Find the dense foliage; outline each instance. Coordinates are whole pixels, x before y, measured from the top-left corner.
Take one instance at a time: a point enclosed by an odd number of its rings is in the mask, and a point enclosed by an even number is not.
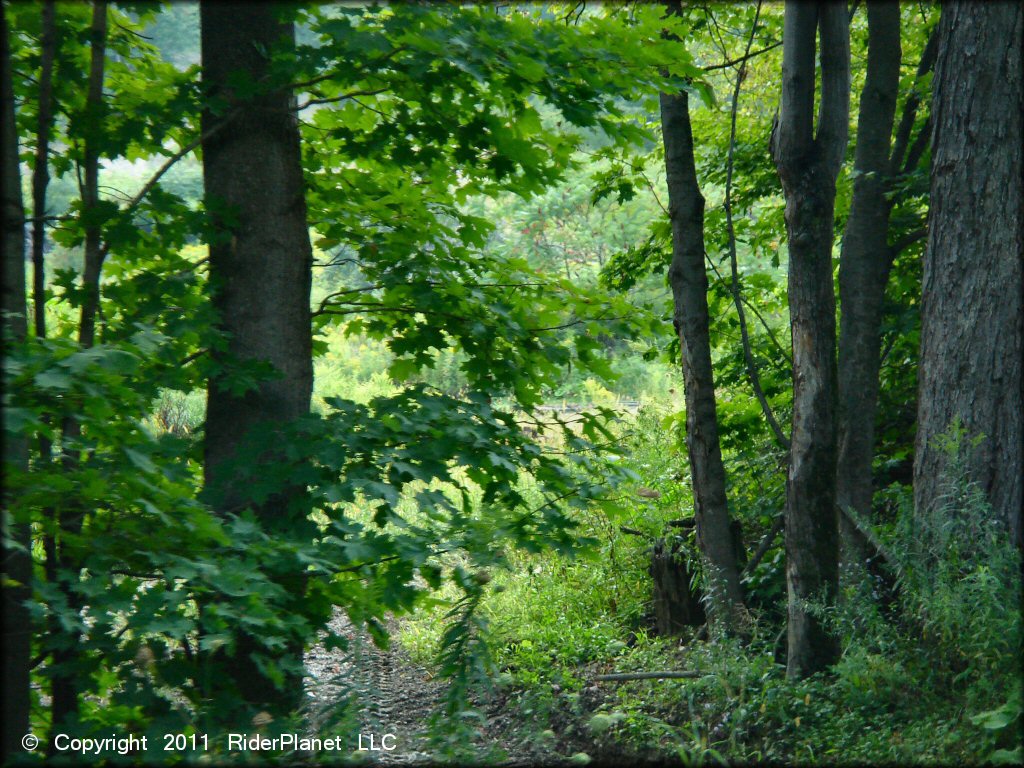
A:
[[[39,4],[5,4],[27,222],[45,221],[26,285],[33,333],[4,340],[4,553],[27,547],[32,563],[31,728],[53,747],[53,736],[149,735],[150,753],[112,758],[164,760],[162,735],[254,730],[267,735],[308,730],[310,711],[268,713],[238,694],[225,671],[240,635],[259,639],[250,661],[272,681],[303,673],[303,647],[347,648],[351,640],[329,623],[340,612],[381,646],[398,641],[450,684],[432,727],[438,756],[475,760],[482,712],[499,701],[516,715],[523,756],[702,760],[979,761],[1020,759],[1020,553],[959,458],[972,439],[951,426],[946,505],[925,515],[914,513],[912,487],[923,229],[928,213],[928,150],[930,74],[919,70],[939,9],[905,5],[899,102],[916,145],[890,187],[893,266],[885,289],[871,527],[878,553],[845,575],[839,604],[812,606],[841,641],[842,658],[829,672],[794,681],[784,677],[785,555],[777,523],[786,501],[787,446],[766,416],[788,425],[794,403],[783,196],[768,147],[778,98],[783,9],[769,5],[695,5],[669,18],[660,6],[285,5],[281,20],[297,25],[297,45],[266,50],[271,75],[259,81],[240,71],[233,85],[242,98],[283,88],[295,92],[314,263],[311,301],[315,383],[312,413],[256,438],[231,461],[245,498],[229,511],[203,483],[205,387],[214,374],[240,394],[277,375],[270,365],[222,359],[207,262],[211,217],[233,214],[202,194],[200,113],[233,114],[202,85],[196,4],[58,4],[50,32]],[[741,638],[693,627],[677,638],[654,633],[649,552],[656,541],[674,543],[697,592],[709,582],[694,529],[678,337],[666,275],[672,252],[657,94],[689,91],[698,172],[704,195],[711,347],[729,506],[739,531],[749,628]],[[308,506],[276,523],[251,511],[293,485],[308,488]],[[853,192],[855,131],[838,181],[835,232],[844,232]],[[865,80],[866,13],[851,16],[853,100]],[[594,684],[595,673],[687,669],[691,678]],[[357,732],[341,701],[322,734]],[[75,712],[53,711],[57,688],[74,680]],[[81,260],[95,240],[102,272],[91,287]],[[46,125],[42,70],[52,56],[52,121]],[[98,103],[90,98],[98,52],[105,62]],[[47,179],[39,183],[37,148],[48,140]],[[27,463],[7,455],[15,439],[29,445]],[[96,338],[82,339],[83,319],[96,315]],[[100,181],[95,201],[85,180],[91,164]],[[98,40],[95,9],[108,21]],[[27,526],[28,543],[9,532]]]

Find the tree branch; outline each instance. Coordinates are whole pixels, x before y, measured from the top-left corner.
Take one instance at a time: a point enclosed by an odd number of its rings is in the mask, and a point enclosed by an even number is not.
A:
[[[882,542],[878,538],[872,529],[861,520],[851,507],[839,507],[839,512],[848,520],[876,554],[890,569],[897,577],[897,585],[902,575],[902,569],[899,562]]]
[[[890,245],[889,248],[890,258],[894,258],[905,249],[916,242],[927,237],[928,230],[926,226],[905,234]]]
[[[179,161],[200,146],[202,142],[219,132],[239,113],[237,107],[221,121],[170,156],[167,161],[163,164],[135,195],[128,200],[126,206],[120,211],[124,214],[130,213],[141,204],[144,199],[166,173]],[[104,242],[100,250],[100,265],[104,261],[110,250],[110,242]]]
[[[907,149],[921,99],[921,95],[916,86],[923,76],[933,69],[938,48],[936,27],[932,32],[927,42],[918,65],[915,80],[915,86],[910,92],[905,103],[895,138],[889,164],[890,170],[890,177],[897,175],[904,163],[904,156]]]
[[[879,359],[879,368],[881,369],[884,365],[889,355],[894,347],[899,335],[898,333],[893,333],[890,338],[885,348],[882,352]]]
[[[332,300],[338,297],[358,293],[363,293],[385,287],[382,283],[358,288],[350,289],[334,292],[327,295],[323,298],[318,309],[313,312],[311,316],[316,316],[323,313],[329,306]],[[337,302],[340,303],[350,303],[348,302]]]
[[[930,142],[931,136],[931,116],[929,115],[924,121],[920,131],[909,151],[901,171],[904,175],[910,172],[916,167],[924,153]]]
[[[745,62],[777,48],[784,44],[782,41],[778,41],[754,52],[749,51],[749,44],[747,52],[742,56],[735,59],[716,64],[703,67],[703,71],[708,72],[731,67]]]
[[[312,98],[303,103],[292,108],[295,111],[301,111],[309,106],[335,103],[350,99],[355,99],[358,97],[379,95],[388,91],[390,87],[380,87],[382,88],[368,90],[364,89],[353,91],[334,97],[330,97]]]
[[[338,77],[339,73],[335,71],[331,71],[316,76],[306,81],[298,81],[285,86],[289,90],[297,91],[332,79]],[[371,67],[378,67],[388,61],[399,53],[408,50],[408,46],[403,44],[396,47],[378,59],[371,62],[360,71],[364,72]],[[352,72],[346,74],[346,79],[351,80]]]
[[[343,304],[360,308],[348,310],[336,310],[329,307],[323,307],[311,313],[311,318],[324,314],[341,316],[355,314],[369,314],[383,312],[406,314],[422,314],[426,316],[432,315],[459,321],[468,321],[469,318],[436,310],[411,307],[397,307],[389,306],[381,302],[362,302],[350,301]]]
[[[528,327],[526,330],[533,333],[547,332],[557,330],[561,330],[588,322],[606,320],[604,312],[600,315],[592,318],[582,318],[560,325],[545,327]],[[625,316],[615,316],[607,319],[610,320],[620,320],[625,319]]]
[[[784,528],[785,524],[785,514],[781,513],[776,516],[771,527],[762,539],[757,549],[741,573],[741,577],[747,575],[753,571],[763,558],[773,543],[775,539]]]
[[[186,356],[178,365],[180,369],[190,364],[201,357],[209,353],[210,349],[202,348]]]
[[[724,209],[725,207],[731,274],[730,289],[738,316],[742,344],[748,376],[755,395],[770,426],[778,441],[788,449],[789,441],[776,418],[761,387],[759,375],[752,354],[748,327],[739,288],[737,243],[732,211],[732,189],[737,125],[738,103],[745,65],[737,74],[732,95],[730,137],[727,155],[726,181]],[[748,55],[752,45],[762,5],[759,0],[744,56]]]
[[[702,677],[705,673],[693,671],[660,671],[658,672],[616,673],[612,674],[596,675],[593,679],[596,681],[606,681],[613,682],[658,679],[693,679]]]
[[[743,303],[755,316],[758,319],[776,350],[783,356],[792,368],[793,362],[792,357],[790,353],[779,341],[771,327],[761,313],[751,301],[742,295],[742,290],[740,294]],[[721,284],[728,290],[729,286],[726,280],[712,259],[705,252],[705,258],[707,263],[715,274]],[[715,318],[717,319],[724,316],[724,312]]]
[[[136,208],[159,181],[176,163],[193,151],[201,146],[203,142],[219,132],[230,123],[239,112],[237,108],[227,114],[223,120],[198,136],[169,157],[166,161],[129,201],[125,211],[129,212]]]

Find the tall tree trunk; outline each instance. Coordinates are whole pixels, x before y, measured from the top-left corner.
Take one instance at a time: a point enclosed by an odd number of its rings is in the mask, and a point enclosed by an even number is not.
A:
[[[104,84],[108,22],[106,0],[96,0],[93,4],[90,32],[90,65],[85,107],[87,116],[82,168],[84,178],[80,190],[83,217],[88,219],[99,203],[99,151],[104,103]],[[55,754],[54,734],[60,731],[68,720],[78,716],[79,710],[77,673],[71,668],[78,654],[77,638],[65,638],[53,655],[53,662],[50,755]],[[87,349],[95,343],[95,320],[99,305],[100,275],[103,257],[100,224],[91,221],[85,228],[83,278],[83,295],[79,324],[79,343]],[[70,415],[62,425],[62,463],[68,471],[77,468],[79,460],[75,445],[81,435],[81,423]],[[66,533],[74,537],[81,532],[86,511],[74,498],[70,498],[56,526],[62,535]],[[61,540],[57,544],[57,560],[62,578],[77,582],[81,567],[77,554]],[[82,600],[71,585],[64,587],[69,607],[79,608]],[[50,632],[57,638],[67,634],[55,620]]]
[[[54,119],[53,71],[58,47],[55,0],[45,0],[42,11],[40,45],[40,69],[38,91],[39,105],[37,119],[35,161],[32,177],[33,218],[31,248],[33,269],[32,282],[34,329],[37,338],[47,338],[45,295],[45,257],[47,196],[49,181],[49,148]],[[52,583],[57,582],[56,525],[52,525],[43,535],[46,580]],[[37,449],[40,462],[50,462],[52,458],[52,442],[45,429],[41,429],[37,436]],[[48,521],[54,520],[56,512],[51,505],[40,511],[42,518]],[[52,618],[51,632],[57,631],[57,618]],[[42,422],[48,425],[50,420],[45,414]]]
[[[91,28],[90,71],[86,105],[87,121],[87,131],[84,143],[83,173],[84,177],[81,193],[83,211],[89,213],[99,205],[99,147],[103,125],[104,97],[103,92],[105,68],[107,29],[107,0],[95,0]],[[95,343],[95,327],[100,301],[100,281],[105,252],[103,248],[101,226],[97,223],[91,223],[85,227],[83,284],[84,293],[79,326],[79,341],[86,349]]]
[[[939,28],[939,50],[933,82],[930,226],[924,261],[918,419],[914,472],[915,510],[918,515],[930,514],[942,502],[943,486],[948,477],[947,456],[934,442],[957,419],[966,431],[968,476],[984,490],[996,514],[1005,520],[1018,544],[1024,544],[1021,528],[1024,459],[1024,396],[1022,392],[1022,307],[1024,247],[1022,181],[1022,17],[1021,4],[952,2],[943,5]]]
[[[266,361],[281,375],[241,395],[231,390],[225,368],[209,381],[205,445],[205,481],[211,499],[224,512],[245,504],[245,488],[237,486],[228,462],[240,448],[251,428],[262,423],[288,421],[309,413],[312,388],[312,348],[310,306],[312,251],[308,233],[299,137],[293,94],[285,90],[267,90],[242,102],[232,91],[233,77],[242,72],[258,84],[269,74],[269,50],[281,43],[294,44],[294,26],[277,21],[279,9],[268,5],[201,3],[201,39],[204,83],[212,96],[231,104],[231,130],[212,130],[224,117],[207,110],[203,116],[204,185],[207,203],[213,210],[231,212],[213,217],[217,233],[210,247],[210,275],[221,329],[227,334],[226,348],[216,355],[223,366],[235,361]],[[265,676],[255,672],[248,656],[263,652],[255,638],[241,637],[235,653],[236,681],[247,701],[281,710],[297,704],[302,685],[292,678],[282,692]],[[270,530],[302,517],[304,488],[286,489],[256,510]],[[277,575],[302,593],[301,573]],[[280,658],[299,657],[302,649],[292,649]]]
[[[793,417],[786,511],[786,537],[788,604],[788,676],[802,677],[829,666],[838,656],[838,643],[821,621],[808,608],[808,601],[833,603],[838,587],[838,523],[835,491],[836,473],[836,368],[835,301],[832,271],[833,218],[836,180],[846,147],[849,100],[849,41],[846,5],[826,2],[817,4],[789,0],[785,7],[782,99],[779,120],[773,142],[775,160],[785,193],[789,260],[789,302],[791,319],[794,373]],[[814,127],[816,30],[821,29],[821,96],[816,137]]]
[[[693,489],[697,540],[705,563],[711,621],[729,632],[740,630],[744,604],[730,523],[725,486],[725,474],[719,441],[714,380],[711,355],[703,226],[705,201],[700,191],[695,168],[693,141],[686,91],[675,94],[661,94],[661,115],[666,162],[666,172],[673,240],[673,259],[668,273],[674,299],[674,325],[680,340],[687,418],[687,444]]]
[[[32,564],[30,554],[30,532],[27,524],[8,524],[9,497],[5,486],[3,501],[3,542],[13,542],[14,547],[3,546],[2,563],[2,649],[3,725],[0,743],[0,764],[6,764],[11,757],[22,752],[21,739],[29,731],[31,622],[26,602],[31,596]],[[0,21],[0,69],[3,109],[0,144],[3,160],[2,188],[3,208],[3,252],[2,327],[5,340],[22,341],[27,335],[24,209],[22,198],[9,35],[5,6]],[[28,465],[28,445],[23,438],[10,438],[5,430],[3,438],[3,461],[26,472]]]
[[[851,510],[865,520],[871,512],[875,417],[879,390],[880,342],[885,290],[893,260],[887,242],[891,205],[886,198],[890,165],[890,148],[899,84],[901,58],[900,35],[900,8],[897,2],[869,0],[867,7],[869,33],[867,71],[859,108],[853,196],[842,245],[839,273],[841,312],[839,337],[837,502],[841,511]],[[862,562],[867,550],[855,526],[844,515],[840,516],[846,558]]]

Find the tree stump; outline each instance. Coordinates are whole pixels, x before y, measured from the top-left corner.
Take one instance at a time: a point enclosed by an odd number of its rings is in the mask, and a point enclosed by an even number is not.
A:
[[[700,588],[691,588],[692,574],[681,551],[680,541],[676,538],[670,545],[663,539],[658,539],[653,548],[650,570],[654,585],[653,596],[656,634],[664,636],[678,635],[687,627],[699,626],[705,623],[706,617],[702,602],[702,594]]]

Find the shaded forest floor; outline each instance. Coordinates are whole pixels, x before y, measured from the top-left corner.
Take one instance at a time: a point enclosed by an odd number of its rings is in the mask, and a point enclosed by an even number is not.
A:
[[[399,622],[392,618],[387,626],[392,640],[389,649],[378,649],[364,630],[355,630],[343,612],[338,611],[330,623],[331,629],[349,639],[349,649],[327,649],[320,643],[306,654],[308,717],[309,730],[313,733],[340,721],[357,727],[366,747],[372,734],[378,747],[384,734],[394,734],[394,750],[368,750],[355,756],[368,764],[391,765],[419,765],[446,762],[514,766],[618,763],[629,756],[616,750],[610,755],[607,744],[598,747],[588,733],[585,716],[568,710],[550,713],[550,728],[539,732],[518,714],[518,707],[509,701],[516,692],[505,689],[472,702],[481,719],[474,724],[472,743],[453,745],[431,735],[430,721],[443,713],[446,683],[425,667],[413,661],[398,641]],[[583,692],[582,712],[596,710],[607,693],[594,684]]]

